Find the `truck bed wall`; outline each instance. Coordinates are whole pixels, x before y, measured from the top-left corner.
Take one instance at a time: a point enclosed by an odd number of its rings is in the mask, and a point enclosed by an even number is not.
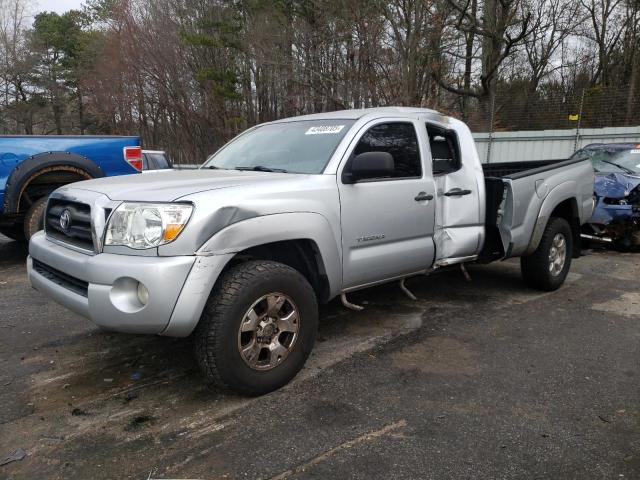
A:
[[[499,213],[500,208],[505,192],[504,180],[493,177],[485,177],[486,206],[485,225],[486,236],[484,245],[479,258],[480,262],[489,262],[503,257],[505,253],[498,225],[500,220]]]
[[[564,158],[559,160],[526,161],[518,162],[510,162],[500,163],[484,164],[482,165],[485,176],[502,178],[503,177],[510,176],[531,170],[554,165],[566,160]]]

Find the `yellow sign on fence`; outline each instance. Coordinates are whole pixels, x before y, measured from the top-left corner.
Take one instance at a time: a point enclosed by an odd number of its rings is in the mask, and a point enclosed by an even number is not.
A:
[[[571,115],[571,113],[568,117],[569,121],[578,121],[580,117],[580,115],[579,114]]]

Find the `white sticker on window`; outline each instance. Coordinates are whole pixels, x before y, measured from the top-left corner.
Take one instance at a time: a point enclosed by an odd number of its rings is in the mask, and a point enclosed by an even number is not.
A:
[[[305,133],[305,135],[332,134],[337,134],[343,129],[345,125],[328,125],[326,126],[318,126],[310,127]]]
[[[640,154],[640,149],[633,149],[629,152],[632,154]]]

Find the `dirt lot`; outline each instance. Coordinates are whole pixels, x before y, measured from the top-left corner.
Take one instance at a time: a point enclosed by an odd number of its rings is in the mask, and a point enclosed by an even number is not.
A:
[[[420,300],[410,301],[395,284],[366,291],[351,298],[368,306],[362,313],[349,312],[335,302],[323,309],[317,347],[304,372],[288,387],[261,398],[245,399],[216,392],[206,385],[195,369],[188,340],[106,334],[30,289],[25,278],[25,248],[0,236],[0,462],[20,447],[28,454],[23,459],[0,466],[0,478],[134,478],[363,478],[473,478],[640,479],[640,255],[596,252],[576,261],[566,287],[550,295],[528,290],[521,283],[517,262],[470,268],[472,282],[467,283],[458,271],[406,282]]]

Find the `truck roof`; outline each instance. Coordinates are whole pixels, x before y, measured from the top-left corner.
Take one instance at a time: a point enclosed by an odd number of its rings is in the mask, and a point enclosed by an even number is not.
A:
[[[374,119],[380,117],[385,117],[391,115],[415,116],[427,114],[436,115],[442,115],[434,110],[423,108],[392,106],[388,107],[381,107],[343,110],[306,115],[286,118],[278,120],[272,123],[293,121],[312,120],[347,119],[351,119],[356,120],[366,116]]]

